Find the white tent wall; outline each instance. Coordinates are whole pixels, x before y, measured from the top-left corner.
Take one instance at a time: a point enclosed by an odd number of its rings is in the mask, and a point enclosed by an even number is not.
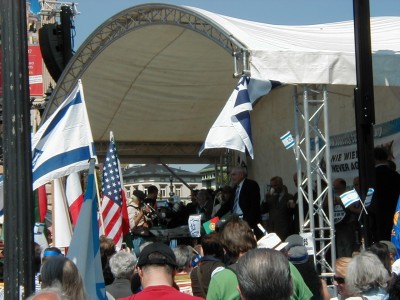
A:
[[[270,178],[277,175],[282,177],[291,194],[296,192],[292,179],[296,169],[296,163],[293,149],[286,150],[279,138],[289,130],[294,135],[294,120],[295,116],[293,96],[294,88],[291,84],[274,90],[269,94],[258,101],[254,109],[251,113],[252,131],[253,135],[255,160],[248,159],[249,177],[253,178],[259,182],[262,194]],[[335,135],[355,130],[354,94],[354,86],[344,85],[328,85],[329,124],[330,135]],[[400,107],[400,87],[391,87],[375,86],[374,90],[376,125],[399,117]],[[299,88],[298,92],[302,92]]]

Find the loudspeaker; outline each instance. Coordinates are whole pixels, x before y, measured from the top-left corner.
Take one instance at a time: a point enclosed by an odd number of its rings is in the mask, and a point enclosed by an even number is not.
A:
[[[56,23],[52,24],[44,24],[39,30],[39,42],[42,55],[43,59],[48,70],[53,79],[56,81],[58,80],[64,68],[63,48],[62,45],[63,44],[61,30],[61,26]]]

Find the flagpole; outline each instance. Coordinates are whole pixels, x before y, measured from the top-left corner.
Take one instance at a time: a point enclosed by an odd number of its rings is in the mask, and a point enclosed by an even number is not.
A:
[[[99,193],[99,189],[97,179],[97,173],[95,169],[94,172],[94,176],[96,189],[97,197],[98,206],[99,216],[101,224],[100,227],[102,236],[103,235],[105,234],[104,224],[104,220],[101,211],[101,202]]]

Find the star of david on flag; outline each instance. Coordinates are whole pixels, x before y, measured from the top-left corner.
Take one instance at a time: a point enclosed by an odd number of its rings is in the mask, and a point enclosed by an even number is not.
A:
[[[254,159],[252,136],[250,117],[250,112],[256,100],[270,92],[272,88],[282,84],[276,81],[269,81],[250,78],[246,76],[242,76],[239,81],[220,114],[212,126],[207,136],[205,141],[199,151],[199,157],[205,149],[222,148],[226,148],[236,150],[244,153],[246,152]]]

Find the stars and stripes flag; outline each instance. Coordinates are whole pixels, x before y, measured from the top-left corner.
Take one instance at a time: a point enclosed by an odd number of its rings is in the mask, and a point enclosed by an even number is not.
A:
[[[250,117],[250,112],[256,100],[270,92],[272,88],[281,84],[275,81],[267,81],[250,78],[246,76],[242,76],[217,119],[212,126],[207,136],[205,141],[199,151],[199,156],[205,149],[220,148],[226,148],[236,150],[243,153],[247,152],[252,158],[254,158]]]
[[[126,206],[125,194],[123,190],[123,181],[116,147],[114,138],[112,132],[110,132],[110,142],[103,169],[102,188],[102,201],[101,210],[103,222],[104,232],[107,237],[112,239],[118,248],[121,246],[123,235],[129,231],[129,224]]]

